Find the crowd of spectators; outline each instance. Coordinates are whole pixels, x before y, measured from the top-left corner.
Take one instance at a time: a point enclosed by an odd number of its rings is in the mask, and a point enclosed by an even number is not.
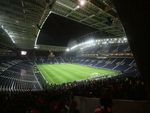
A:
[[[66,83],[59,85],[45,85],[45,90],[41,91],[37,91],[17,92],[0,92],[0,111],[3,113],[13,112],[16,113],[79,113],[79,112],[76,108],[76,102],[73,101],[73,97],[76,96],[92,97],[96,97],[101,98],[99,103],[103,106],[109,106],[110,109],[112,104],[111,98],[112,99],[132,99],[137,100],[142,99],[146,99],[146,92],[145,90],[144,83],[141,76],[137,75],[138,76],[128,76],[122,75],[124,76],[121,76],[109,78],[93,80],[86,80],[78,82],[76,81],[72,83]]]
[[[67,105],[71,105],[72,104],[70,100],[70,96],[65,94],[65,93],[62,95],[56,95],[46,91],[34,92],[28,91],[30,92],[1,92],[0,95],[0,112],[3,113],[10,113],[8,112],[17,113],[62,113],[68,113],[63,111],[65,110],[62,109],[65,109]]]
[[[98,98],[102,95],[105,90],[109,91],[110,94],[111,92],[112,97],[116,99],[144,99],[146,98],[146,94],[144,82],[142,76],[140,76],[137,72],[136,75],[133,76],[131,75],[136,73],[134,72],[132,73],[125,73],[121,75],[113,77],[109,77],[93,79],[88,79],[80,81],[76,81],[68,83],[60,84],[61,85],[51,84],[47,83],[43,84],[44,89],[46,89],[53,92],[59,92],[59,94],[62,93],[66,92],[71,93],[74,95],[90,97],[98,97]]]

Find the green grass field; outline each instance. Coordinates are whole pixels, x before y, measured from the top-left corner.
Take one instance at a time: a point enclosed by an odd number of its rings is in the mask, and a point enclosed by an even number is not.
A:
[[[117,71],[104,69],[102,68],[95,68],[87,66],[85,66],[77,64],[40,64],[42,65],[37,65],[38,69],[43,77],[48,83],[53,84],[60,84],[68,82],[78,81],[88,79],[90,79],[97,76],[101,76],[110,75],[114,76],[118,74],[119,72]]]

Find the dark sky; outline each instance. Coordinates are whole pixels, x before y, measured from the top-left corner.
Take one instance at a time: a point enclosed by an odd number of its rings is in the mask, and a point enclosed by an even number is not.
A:
[[[38,40],[38,44],[48,45],[63,46],[67,46],[69,41],[71,40],[75,40],[81,36],[82,36],[88,33],[96,31],[97,30],[90,27],[77,22],[58,15],[52,13],[48,18],[43,27],[40,33]]]

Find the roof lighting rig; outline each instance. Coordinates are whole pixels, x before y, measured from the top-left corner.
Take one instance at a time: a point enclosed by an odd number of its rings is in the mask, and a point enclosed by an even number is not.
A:
[[[83,42],[75,45],[67,48],[66,51],[67,52],[78,50],[80,50],[87,49],[87,48],[101,45],[117,44],[121,44],[128,43],[127,38],[125,37],[121,38],[111,38],[99,39],[95,39],[94,41],[94,39]]]

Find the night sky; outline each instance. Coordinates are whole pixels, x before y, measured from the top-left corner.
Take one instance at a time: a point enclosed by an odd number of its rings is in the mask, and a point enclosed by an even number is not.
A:
[[[69,41],[71,40],[75,40],[80,37],[88,33],[90,33],[96,31],[96,29],[90,27],[77,22],[58,15],[52,13],[48,18],[43,27],[41,31],[39,36],[38,41],[37,43],[39,44],[48,45],[61,46],[65,46],[63,47],[67,46]]]

